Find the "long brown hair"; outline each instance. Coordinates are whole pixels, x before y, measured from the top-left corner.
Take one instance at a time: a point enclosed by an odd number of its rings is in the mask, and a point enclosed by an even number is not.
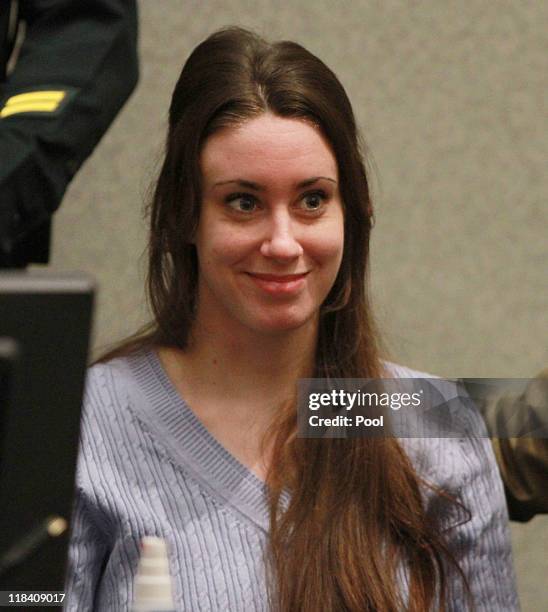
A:
[[[237,125],[265,112],[312,122],[323,132],[337,159],[344,212],[345,240],[343,259],[334,285],[321,308],[315,371],[316,377],[381,377],[383,373],[375,327],[371,316],[366,279],[372,208],[360,140],[351,105],[339,80],[323,62],[295,42],[269,43],[252,32],[238,28],[228,28],[211,35],[190,54],[175,88],[170,108],[165,157],[150,206],[150,232],[147,288],[154,319],[143,331],[101,359],[105,360],[146,345],[187,348],[195,314],[198,273],[197,258],[192,239],[199,220],[201,191],[199,157],[204,140],[219,129]],[[433,518],[426,515],[421,494],[422,483],[396,438],[306,439],[296,436],[296,407],[293,401],[281,410],[263,443],[272,442],[273,456],[267,479],[271,520],[268,551],[269,591],[272,608],[278,612],[340,612],[444,610],[447,597],[448,572],[458,568]],[[408,572],[408,593],[402,595],[401,567]],[[284,490],[291,492],[288,508],[282,508],[281,496]]]

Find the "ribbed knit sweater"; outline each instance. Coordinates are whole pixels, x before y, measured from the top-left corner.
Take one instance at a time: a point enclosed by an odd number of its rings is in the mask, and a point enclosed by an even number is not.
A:
[[[144,351],[90,368],[86,386],[66,589],[66,610],[112,612],[131,610],[134,579],[139,557],[140,539],[146,535],[161,536],[167,541],[177,611],[192,612],[251,612],[268,610],[263,557],[268,529],[268,513],[264,483],[227,451],[198,420],[171,383],[154,351]],[[488,439],[478,437],[466,439],[415,439],[401,440],[421,477],[457,496],[471,513],[471,520],[450,529],[450,545],[468,578],[478,612],[497,612],[518,610],[503,489]],[[460,581],[454,578],[450,610],[465,610]],[[456,510],[438,518],[449,527],[463,521]],[[445,512],[432,495],[425,491],[428,513]],[[412,377],[420,374],[400,366],[391,366],[393,377]],[[480,417],[470,413],[472,427],[482,429]],[[400,587],[405,591],[404,571]]]

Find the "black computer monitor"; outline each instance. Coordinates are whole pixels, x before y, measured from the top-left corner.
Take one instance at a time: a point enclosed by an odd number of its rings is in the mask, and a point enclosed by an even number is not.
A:
[[[54,275],[50,273],[1,271],[0,279],[0,590],[36,590],[63,591],[68,537],[68,530],[58,537],[39,537],[48,517],[59,517],[69,524],[72,504],[79,434],[81,405],[88,354],[94,292],[92,279],[83,275]]]

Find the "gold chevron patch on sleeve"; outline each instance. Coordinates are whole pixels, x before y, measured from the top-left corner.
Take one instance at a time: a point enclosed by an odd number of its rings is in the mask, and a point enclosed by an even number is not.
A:
[[[0,111],[0,118],[4,118],[19,113],[53,113],[57,111],[68,93],[62,90],[43,90],[23,93],[12,96],[6,100],[4,105]]]

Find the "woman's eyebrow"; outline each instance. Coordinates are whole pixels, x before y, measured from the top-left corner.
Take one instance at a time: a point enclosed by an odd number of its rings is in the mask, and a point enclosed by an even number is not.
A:
[[[266,191],[264,186],[254,182],[243,179],[231,179],[229,180],[221,181],[214,183],[213,188],[228,184],[236,184],[236,185],[257,191]],[[295,185],[295,188],[298,189],[310,186],[322,179],[338,184],[336,180],[332,178],[323,176],[316,176],[302,181]]]
[[[336,186],[337,182],[335,179],[328,177],[323,176],[320,176],[308,179],[307,179],[297,184],[296,187],[298,189],[310,186],[322,179],[332,182],[333,182]]]
[[[242,179],[231,179],[214,183],[213,188],[224,185],[229,184],[236,184],[239,186],[258,191],[263,191],[266,189],[262,186],[256,183]]]

